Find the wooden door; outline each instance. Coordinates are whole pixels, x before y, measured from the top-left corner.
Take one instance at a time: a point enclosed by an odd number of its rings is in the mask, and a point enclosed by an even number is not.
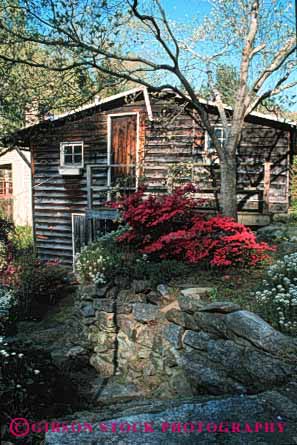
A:
[[[113,165],[111,173],[111,186],[121,186],[129,188],[135,185],[137,136],[137,115],[125,115],[127,116],[111,117],[111,164]]]

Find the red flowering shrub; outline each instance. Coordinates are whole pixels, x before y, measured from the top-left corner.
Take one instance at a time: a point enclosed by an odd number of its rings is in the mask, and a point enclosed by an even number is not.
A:
[[[197,191],[191,183],[175,190],[172,194],[159,196],[150,195],[144,200],[144,190],[142,189],[117,203],[117,207],[122,209],[122,217],[130,229],[118,238],[118,243],[130,243],[140,252],[147,255],[154,260],[169,259],[181,260],[190,263],[202,263],[216,267],[239,266],[253,266],[267,258],[268,252],[275,249],[264,243],[258,243],[254,233],[244,225],[236,222],[230,218],[219,216],[208,218],[202,214],[197,214],[196,210],[202,201],[190,197],[187,193]]]

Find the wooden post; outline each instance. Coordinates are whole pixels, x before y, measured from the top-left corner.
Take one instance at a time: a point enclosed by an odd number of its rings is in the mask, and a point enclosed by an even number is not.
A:
[[[270,206],[269,198],[270,190],[271,168],[271,162],[268,162],[268,161],[264,163],[264,183],[263,202],[263,213],[267,214],[268,212],[269,214]]]

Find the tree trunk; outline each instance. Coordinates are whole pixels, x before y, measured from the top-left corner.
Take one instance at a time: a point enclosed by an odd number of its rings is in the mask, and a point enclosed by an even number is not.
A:
[[[221,210],[223,215],[231,217],[237,220],[237,195],[236,191],[237,181],[236,158],[234,155],[234,157],[229,155],[230,156],[224,156],[224,159],[221,159],[220,165],[221,169],[221,177],[220,200],[220,204]]]

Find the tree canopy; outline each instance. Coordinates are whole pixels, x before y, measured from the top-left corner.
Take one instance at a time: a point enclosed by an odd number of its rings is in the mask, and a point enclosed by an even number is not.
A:
[[[246,117],[262,103],[277,96],[287,103],[295,100],[294,94],[284,95],[296,88],[297,80],[295,51],[296,47],[293,4],[282,0],[208,0],[212,6],[211,13],[201,21],[197,4],[197,16],[184,23],[174,21],[165,10],[160,0],[45,0],[2,0],[0,11],[0,31],[5,38],[4,44],[16,49],[20,43],[36,45],[54,57],[41,60],[33,54],[29,57],[15,50],[12,54],[0,54],[3,61],[46,70],[60,75],[77,70],[88,73],[87,77],[92,80],[100,74],[105,82],[130,82],[147,86],[156,92],[170,89],[187,103],[193,115],[209,134],[221,162],[221,205],[225,214],[236,216],[236,149],[240,141],[242,128]],[[200,102],[196,90],[206,84],[217,107],[226,136],[226,143],[221,145],[209,120],[204,106]],[[227,99],[235,107],[231,116],[227,112],[223,102]],[[222,64],[230,68],[219,71]]]

